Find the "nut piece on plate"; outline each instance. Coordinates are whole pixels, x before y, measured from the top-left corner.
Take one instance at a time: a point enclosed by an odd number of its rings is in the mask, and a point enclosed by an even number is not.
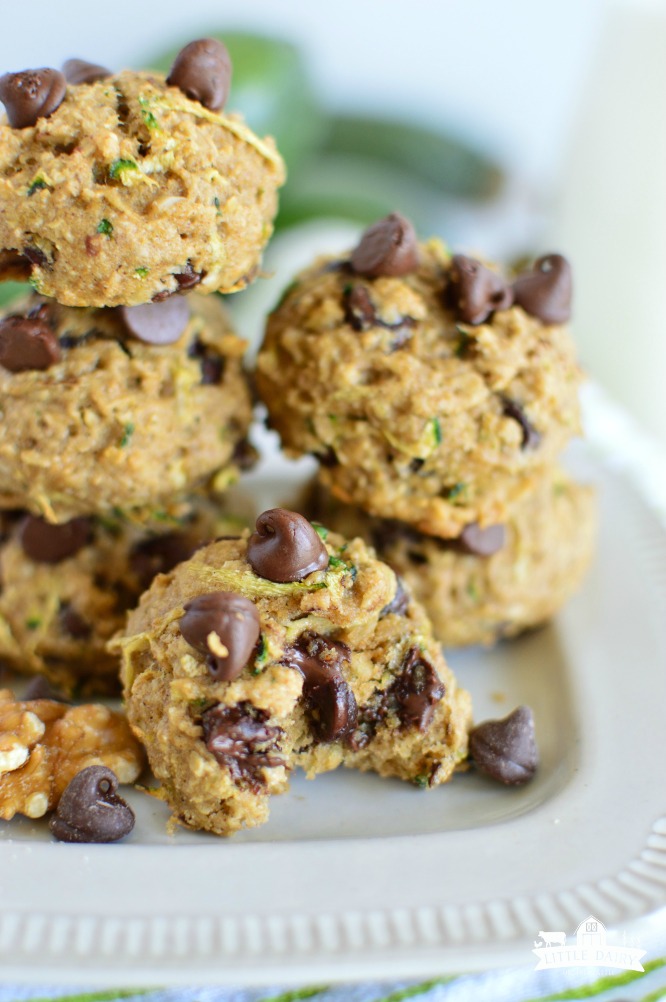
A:
[[[399,585],[392,569],[379,561],[360,539],[349,540],[313,525],[295,512],[275,508],[258,516],[255,533],[214,541],[168,574],[157,577],[110,647],[120,653],[128,718],[135,733],[146,746],[150,765],[176,818],[184,824],[225,835],[266,821],[270,796],[286,790],[290,772],[300,766],[310,777],[341,765],[404,779],[424,788],[447,781],[466,756],[471,703],[446,664],[423,611]]]
[[[124,716],[101,705],[91,704],[74,707],[50,700],[17,701],[9,690],[0,690],[0,820],[11,820],[17,813],[32,818],[42,817],[56,806],[63,792],[75,775],[89,766],[102,765],[112,770],[120,783],[133,783],[140,774],[144,761],[142,749],[132,734]]]
[[[571,279],[569,265],[558,255],[547,255],[513,285],[496,268],[448,251],[437,239],[419,244],[409,223],[395,213],[366,230],[356,248],[339,258],[320,258],[295,278],[270,316],[257,362],[256,386],[288,455],[311,453],[321,459],[321,481],[340,500],[380,517],[402,520],[422,532],[445,538],[457,537],[470,522],[485,527],[505,522],[511,505],[531,488],[580,428],[578,392],[581,376],[566,322],[570,313]]]
[[[244,287],[258,274],[262,250],[270,237],[277,208],[277,190],[285,179],[284,164],[271,138],[259,139],[240,118],[222,109],[230,86],[231,67],[223,44],[204,38],[185,47],[175,62],[168,80],[158,73],[115,72],[77,60],[65,64],[66,77],[49,68],[0,77],[0,99],[6,105],[7,117],[0,116],[0,179],[4,208],[0,218],[0,278],[30,279],[37,291],[70,306],[116,306],[148,303],[196,287],[201,293],[232,292]]]
[[[190,557],[197,548],[217,536],[241,533],[243,523],[226,515],[222,506],[203,498],[194,500],[179,518],[157,522],[149,531],[122,518],[80,519],[54,526],[35,516],[18,513],[4,513],[0,535],[0,574],[3,586],[0,595],[0,660],[21,673],[45,677],[68,694],[76,693],[77,699],[119,693],[118,660],[105,649],[108,641],[124,624],[126,612],[133,607],[156,574],[169,571],[178,563]]]
[[[89,515],[117,516],[119,510],[143,525],[177,512],[186,498],[210,485],[218,493],[238,478],[251,414],[251,395],[241,362],[246,345],[234,332],[218,297],[191,295],[119,310],[74,309],[34,296],[14,306],[9,316],[0,316],[0,390],[3,418],[0,428],[0,508],[26,510],[58,523]]]

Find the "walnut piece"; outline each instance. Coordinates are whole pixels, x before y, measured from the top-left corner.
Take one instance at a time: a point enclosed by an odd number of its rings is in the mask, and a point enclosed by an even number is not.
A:
[[[36,819],[55,808],[65,788],[76,774],[90,765],[104,765],[115,773],[120,783],[132,783],[138,778],[144,763],[143,750],[134,737],[124,716],[101,705],[91,704],[73,707],[47,699],[18,702],[9,690],[0,690],[0,820],[10,820],[17,813]]]

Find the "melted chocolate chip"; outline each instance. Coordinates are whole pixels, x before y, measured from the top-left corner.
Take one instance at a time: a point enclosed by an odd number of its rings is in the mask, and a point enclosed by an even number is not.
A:
[[[89,542],[92,532],[92,524],[88,518],[77,518],[62,524],[51,524],[36,516],[27,515],[19,530],[19,540],[27,557],[36,562],[51,564],[56,564],[73,556]]]
[[[296,644],[285,653],[285,663],[299,671],[304,677],[303,696],[308,708],[309,725],[317,741],[326,742],[342,739],[353,732],[357,721],[357,707],[355,698],[342,673],[342,667],[350,664],[350,651],[347,645],[311,632],[302,635]]]
[[[155,345],[171,344],[179,340],[188,325],[190,314],[190,309],[186,299],[179,297],[171,297],[162,302],[152,302],[134,306],[124,306],[119,308],[120,314],[129,333],[142,342]]]
[[[41,249],[35,246],[27,245],[22,249],[22,256],[32,265],[43,268],[50,268],[50,263],[48,257]]]
[[[432,720],[435,706],[444,697],[445,689],[434,667],[417,648],[412,648],[404,662],[399,676],[391,687],[390,698],[397,702],[397,714],[403,727],[407,728],[416,727],[423,733],[428,728]]]
[[[201,722],[206,746],[219,764],[228,769],[233,780],[243,784],[253,792],[258,793],[265,785],[263,769],[285,766],[285,759],[280,753],[284,732],[280,727],[267,725],[269,714],[246,702],[231,707],[218,705],[209,709],[202,715]]]
[[[358,245],[352,253],[351,264],[354,271],[367,277],[392,276],[402,276],[416,270],[419,263],[418,245],[415,232],[411,223],[399,213],[393,213],[368,228],[364,233]]]
[[[104,766],[94,765],[83,770],[72,779],[62,795],[49,825],[51,832],[58,840],[73,843],[108,843],[120,840],[132,831],[135,821],[134,813],[127,803],[117,795],[118,779],[112,771]]]
[[[168,85],[177,87],[188,97],[200,103],[211,110],[218,111],[224,107],[230,90],[232,69],[230,56],[225,46],[221,41],[209,37],[191,42],[180,51],[175,60],[167,80]]]
[[[178,286],[178,292],[183,293],[193,288],[201,282],[204,273],[195,272],[190,261],[188,261],[182,272],[173,273]]]
[[[535,739],[533,714],[528,706],[520,706],[505,718],[498,720],[489,720],[479,725],[470,732],[469,746],[470,756],[478,770],[493,779],[506,785],[521,785],[532,779],[538,767],[538,752]]]
[[[201,379],[202,385],[216,385],[220,383],[224,374],[225,368],[225,359],[211,346],[204,344],[197,336],[188,349],[188,357],[200,359]]]
[[[344,295],[344,309],[346,322],[355,330],[359,332],[368,330],[377,324],[377,315],[368,290],[364,285],[355,284],[346,288]]]
[[[247,664],[259,638],[260,622],[256,606],[249,599],[232,592],[219,591],[200,596],[186,604],[184,614],[180,621],[180,630],[185,640],[195,649],[208,656],[208,663],[212,676],[218,680],[231,680],[238,677]]]
[[[6,74],[0,78],[0,100],[5,106],[9,123],[14,128],[20,129],[35,125],[40,118],[47,118],[60,106],[66,94],[66,80],[63,74],[51,67]]]
[[[503,548],[506,542],[506,531],[504,525],[494,525],[483,528],[475,522],[465,526],[459,538],[461,549],[468,554],[484,557],[489,557]]]
[[[77,58],[73,58],[66,61],[62,67],[62,71],[68,83],[76,85],[93,83],[112,76],[112,72],[106,68],[100,65],[91,63]]]
[[[133,546],[129,556],[129,561],[131,569],[138,579],[140,587],[145,591],[158,573],[167,573],[183,561],[189,559],[198,547],[198,542],[185,532],[173,532],[140,541]]]
[[[448,303],[454,310],[458,319],[471,325],[481,324],[496,310],[508,309],[513,303],[513,292],[510,286],[496,273],[475,259],[461,255],[455,255],[452,259],[446,295]]]
[[[60,360],[60,346],[57,338],[50,326],[40,316],[32,317],[10,316],[0,322],[0,365],[9,371],[16,373],[31,370],[46,370]]]
[[[74,608],[69,602],[61,606],[58,616],[58,619],[61,629],[70,636],[75,639],[85,639],[91,636],[92,630],[91,626]]]
[[[410,600],[410,596],[404,587],[402,579],[396,575],[396,591],[393,600],[383,608],[379,618],[381,619],[390,614],[404,616],[409,607]]]
[[[48,680],[42,676],[36,676],[30,682],[26,688],[22,697],[24,701],[48,700],[63,703],[69,703],[69,701],[62,692],[54,688]]]
[[[567,322],[571,316],[572,282],[571,268],[567,260],[560,254],[550,254],[537,259],[532,270],[519,276],[514,283],[513,287],[515,303],[520,306],[529,314],[541,320],[546,324],[558,324]]]
[[[309,521],[299,514],[277,507],[262,513],[256,521],[256,532],[249,537],[247,549],[247,559],[255,573],[260,577],[279,583],[299,581],[315,571],[325,569],[328,565],[328,553],[321,539]]]
[[[523,409],[519,404],[512,400],[505,398],[503,402],[503,414],[519,423],[523,433],[522,450],[532,450],[537,448],[541,441],[541,436],[528,419]]]

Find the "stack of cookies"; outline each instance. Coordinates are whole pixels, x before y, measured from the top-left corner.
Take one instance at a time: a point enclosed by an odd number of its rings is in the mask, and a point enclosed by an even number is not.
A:
[[[155,74],[112,71],[74,59],[62,68],[6,74],[0,84],[8,119],[0,125],[0,278],[28,280],[35,292],[0,320],[0,506],[2,513],[0,624],[0,660],[22,671],[41,674],[69,692],[118,692],[118,663],[105,646],[155,575],[184,560],[205,540],[225,532],[226,522],[217,500],[252,455],[245,438],[251,418],[251,396],[241,364],[245,343],[233,333],[218,296],[200,294],[242,289],[258,272],[261,252],[270,235],[285,168],[271,140],[260,140],[236,117],[223,114],[232,72],[225,46],[209,39],[191,43],[178,55],[168,80]]]
[[[594,498],[590,489],[577,483],[557,464],[562,450],[579,430],[579,369],[568,327],[572,284],[569,264],[561,255],[549,254],[509,281],[496,267],[447,250],[438,239],[420,245],[409,221],[395,213],[369,228],[349,255],[319,259],[293,281],[269,319],[257,366],[257,387],[288,454],[314,453],[321,461],[311,515],[346,535],[364,535],[424,604],[439,640],[445,645],[488,644],[546,621],[576,588],[591,558],[595,526]]]

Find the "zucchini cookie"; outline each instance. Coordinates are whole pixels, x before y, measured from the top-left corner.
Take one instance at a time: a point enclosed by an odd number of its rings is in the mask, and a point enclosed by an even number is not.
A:
[[[178,520],[174,519],[151,532],[119,519],[79,518],[62,525],[52,525],[37,517],[15,513],[3,513],[3,537],[0,543],[0,661],[23,673],[43,676],[69,695],[116,694],[120,691],[118,659],[106,650],[107,641],[124,625],[127,611],[135,606],[140,596],[157,574],[167,572],[212,538],[243,528],[211,502],[200,501]]]
[[[37,291],[70,306],[137,305],[196,287],[200,292],[233,292],[246,286],[256,275],[277,208],[277,190],[284,180],[284,166],[271,138],[259,140],[240,118],[222,111],[229,87],[230,69],[225,47],[215,40],[200,40],[182,50],[167,81],[161,74],[125,71],[117,74],[73,60],[64,67],[67,77],[53,69],[32,70],[0,77],[0,97],[8,112],[0,123],[0,277],[29,279]]]
[[[548,621],[579,586],[593,556],[597,522],[594,490],[571,479],[564,471],[557,469],[545,473],[534,490],[514,504],[505,523],[482,529],[476,524],[467,525],[457,540],[445,540],[425,535],[405,523],[371,518],[358,509],[340,504],[328,495],[316,497],[310,513],[345,535],[359,534],[373,544],[380,558],[390,565],[425,608],[439,642],[451,647],[492,643]]]
[[[286,790],[290,771],[300,765],[310,776],[344,765],[405,779],[426,787],[445,782],[466,755],[470,712],[469,694],[460,689],[444,661],[423,611],[399,586],[393,570],[377,560],[360,539],[350,540],[314,527],[301,516],[280,508],[259,515],[255,534],[218,541],[202,549],[168,575],[156,578],[112,647],[120,651],[128,720],[147,751],[150,764],[178,821],[223,835],[267,820],[269,796]]]
[[[212,481],[217,490],[236,478],[245,455],[244,440],[251,418],[251,399],[241,362],[246,343],[234,334],[217,297],[190,295],[141,306],[107,310],[73,309],[34,296],[16,314],[0,319],[0,508],[27,510],[54,523],[81,516],[123,513],[146,523],[178,508],[179,499]]]
[[[295,279],[270,317],[257,365],[257,386],[286,450],[292,455],[313,452],[322,462],[321,480],[338,498],[383,518],[396,518],[432,535],[455,538],[470,521],[485,526],[504,521],[514,502],[531,488],[579,428],[579,370],[567,326],[571,288],[569,265],[559,255],[549,255],[509,286],[498,272],[470,258],[451,255],[438,240],[419,245],[408,221],[394,214],[367,230],[356,249],[345,259],[320,259]]]

